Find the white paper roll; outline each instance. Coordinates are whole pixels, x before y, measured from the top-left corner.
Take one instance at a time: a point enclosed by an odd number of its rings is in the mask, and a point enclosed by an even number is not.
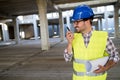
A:
[[[104,66],[108,60],[109,57],[108,56],[106,57],[101,58],[94,60],[88,61],[86,64],[86,68],[87,72],[93,72],[93,71],[98,69],[99,68],[98,65],[100,65]]]

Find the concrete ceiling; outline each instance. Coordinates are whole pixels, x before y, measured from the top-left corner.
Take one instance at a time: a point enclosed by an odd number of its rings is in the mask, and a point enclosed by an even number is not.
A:
[[[38,10],[36,0],[0,0],[0,19],[9,18],[11,18],[15,16],[21,15],[36,14],[38,13]],[[53,12],[58,10],[56,9],[65,10],[72,9],[76,6],[82,4],[87,4],[93,7],[96,6],[101,6],[106,5],[113,4],[117,3],[118,0],[47,0],[47,12]]]

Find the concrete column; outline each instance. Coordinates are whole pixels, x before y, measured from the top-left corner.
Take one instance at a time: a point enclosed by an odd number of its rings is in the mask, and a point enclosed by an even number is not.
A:
[[[98,20],[94,22],[95,30],[99,30],[98,21]]]
[[[59,33],[60,29],[59,31],[59,25],[57,23],[56,27],[57,25],[57,33],[58,37],[59,35],[60,31]]]
[[[8,26],[6,24],[2,23],[1,26],[2,24],[2,28],[3,40],[3,41],[7,42],[5,41],[9,41],[8,28]]]
[[[16,44],[19,44],[20,43],[20,39],[19,30],[19,20],[16,18],[13,19],[14,30],[15,40]]]
[[[54,34],[55,30],[55,25],[52,25],[52,36],[56,35]]]
[[[119,13],[118,15],[119,8],[117,4],[115,5],[114,6],[114,20],[115,32],[115,38],[120,38],[119,33]]]
[[[34,35],[35,40],[39,39],[38,38],[38,32],[37,25],[37,21],[35,17],[35,15],[33,15],[33,23]]]
[[[37,0],[38,9],[40,18],[40,23],[41,37],[41,46],[42,50],[48,50],[50,46],[49,43],[49,39],[48,26],[48,22],[46,14],[47,14],[47,1],[45,0]]]
[[[70,30],[71,27],[70,24],[70,16],[68,14],[66,17],[66,23]]]
[[[99,30],[102,31],[103,30],[102,27],[102,18],[98,18],[98,22]]]
[[[62,11],[59,11],[59,19],[60,31],[60,35],[61,41],[64,41],[64,37],[65,39],[64,34],[64,21],[62,15]]]
[[[104,15],[105,21],[105,25],[104,23],[106,31],[108,32],[108,15],[109,15],[107,11],[107,6],[105,6],[105,11]]]

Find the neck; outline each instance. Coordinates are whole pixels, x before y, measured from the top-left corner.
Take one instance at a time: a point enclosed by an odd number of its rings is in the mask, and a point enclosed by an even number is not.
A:
[[[87,29],[82,32],[82,34],[86,34],[90,32],[92,29],[90,25]]]

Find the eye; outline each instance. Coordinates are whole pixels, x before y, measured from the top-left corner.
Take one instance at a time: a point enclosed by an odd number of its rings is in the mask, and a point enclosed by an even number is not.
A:
[[[79,21],[75,21],[72,23],[77,24],[78,24],[84,20],[77,20]]]

